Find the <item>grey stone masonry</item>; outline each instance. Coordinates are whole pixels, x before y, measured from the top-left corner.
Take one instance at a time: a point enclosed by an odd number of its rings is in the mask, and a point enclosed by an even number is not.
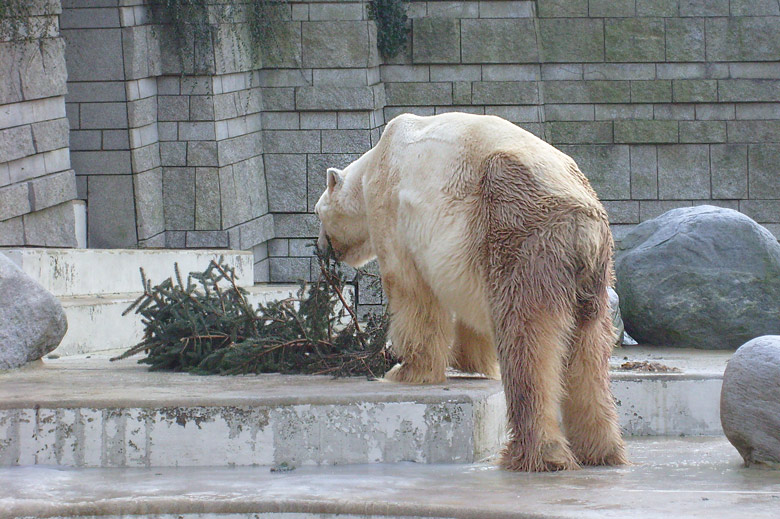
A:
[[[0,50],[0,244],[54,243],[53,234],[42,233],[44,218],[64,217],[66,204],[76,196],[87,201],[90,247],[222,247],[254,250],[256,281],[290,282],[317,276],[310,245],[319,232],[313,209],[323,189],[327,167],[345,167],[376,143],[386,122],[402,112],[430,115],[452,111],[500,115],[574,156],[604,202],[618,237],[632,226],[672,208],[707,203],[742,210],[780,236],[780,37],[780,10],[776,2],[737,0],[411,0],[406,3],[409,42],[395,58],[381,58],[377,48],[377,29],[364,0],[293,0],[279,7],[267,40],[274,42],[253,53],[246,32],[222,30],[201,53],[181,52],[171,32],[155,25],[145,0],[66,0],[57,33],[19,51],[29,67],[19,67],[4,41]],[[363,286],[361,300],[368,312],[383,300]]]
[[[19,25],[20,32],[14,32],[12,23],[2,19],[3,28],[0,32],[0,246],[39,246],[72,247],[77,246],[75,217],[76,181],[69,152],[69,127],[65,109],[66,75],[65,43],[60,33],[57,20],[62,8],[58,1],[31,1],[29,25]]]
[[[669,208],[700,203],[715,203],[759,214],[772,232],[780,230],[780,213],[770,218],[770,207],[776,207],[780,183],[776,164],[780,125],[780,70],[779,49],[780,13],[775,3],[678,1],[674,0],[538,0],[534,2],[494,2],[505,8],[481,9],[482,2],[443,2],[411,1],[411,50],[381,68],[387,95],[386,119],[403,112],[427,115],[453,110],[502,115],[569,153],[576,159],[604,201],[617,232]]]

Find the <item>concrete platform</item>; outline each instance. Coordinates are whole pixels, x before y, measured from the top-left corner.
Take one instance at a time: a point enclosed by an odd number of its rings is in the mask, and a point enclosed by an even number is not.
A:
[[[68,466],[136,467],[188,465],[235,466],[281,463],[306,464],[330,464],[411,461],[423,463],[471,463],[495,453],[503,441],[505,407],[499,382],[480,379],[455,379],[445,385],[429,387],[394,385],[362,379],[333,379],[329,377],[271,375],[228,377],[201,377],[178,373],[151,373],[131,359],[110,364],[106,357],[67,357],[41,362],[21,370],[0,375],[0,465],[46,464]]]
[[[268,468],[59,469],[50,467],[24,467],[0,468],[0,515],[4,518],[112,518],[127,517],[163,519],[299,519],[337,517],[342,519],[435,517],[464,519],[535,518],[619,519],[636,518],[777,519],[780,508],[780,472],[743,468],[737,452],[722,438],[657,438],[630,440],[628,446],[633,465],[619,468],[601,467],[561,473],[533,474],[503,472],[490,463],[462,465],[421,465],[412,463],[326,467],[301,467],[288,472],[273,471]]]
[[[379,463],[410,461],[422,463],[473,463],[498,452],[504,436],[505,402],[499,381],[455,376],[442,385],[410,386],[358,379],[333,379],[326,377],[267,375],[231,377],[201,377],[178,373],[151,373],[131,359],[111,364],[106,356],[94,355],[46,359],[19,370],[0,374],[0,465],[49,465],[91,467],[218,466],[270,465],[275,463],[314,464]],[[668,373],[613,372],[613,386],[622,427],[625,435],[721,435],[718,407],[722,372],[730,353],[666,351],[624,347],[612,360],[618,366],[628,357],[638,362],[654,358],[683,371]]]

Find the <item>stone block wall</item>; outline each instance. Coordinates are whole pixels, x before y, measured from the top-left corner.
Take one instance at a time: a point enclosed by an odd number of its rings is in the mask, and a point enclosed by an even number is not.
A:
[[[384,122],[385,90],[380,80],[380,60],[376,45],[376,26],[368,19],[365,2],[346,0],[338,2],[313,2],[291,3],[287,17],[289,41],[296,43],[293,51],[281,52],[288,60],[261,71],[260,81],[264,100],[262,118],[265,168],[269,209],[274,216],[274,239],[268,243],[271,281],[280,282],[317,278],[319,271],[312,254],[313,238],[317,236],[319,225],[313,209],[325,186],[325,175],[327,167],[345,167],[377,142]]]
[[[255,280],[268,281],[267,241],[273,237],[273,217],[269,214],[262,154],[260,77],[252,55],[240,42],[241,32],[221,31],[204,53],[193,52],[191,47],[182,50],[171,28],[154,24],[151,12],[143,0],[65,0],[62,31],[69,44],[67,55],[69,72],[68,113],[72,131],[71,148],[79,183],[79,195],[89,203],[89,247],[231,248],[256,251]]]
[[[160,74],[160,49],[146,22],[147,13],[139,1],[133,2],[114,0],[63,0],[61,31],[67,44],[68,91],[66,104],[71,133],[70,143],[72,163],[77,176],[79,195],[88,204],[88,246],[92,248],[114,248],[142,246],[147,243],[159,244],[163,232],[162,183],[157,135],[156,92],[155,76]]]
[[[638,223],[671,208],[708,202],[741,210],[780,236],[780,8],[776,2],[731,0],[413,0],[408,3],[410,42],[402,54],[386,61],[377,54],[376,29],[362,0],[292,0],[280,7],[264,45],[252,52],[244,25],[236,31],[221,27],[207,52],[182,54],[169,27],[155,25],[143,0],[63,0],[61,32],[68,45],[65,54],[69,74],[67,104],[72,162],[80,197],[89,204],[89,247],[225,247],[255,251],[256,281],[290,282],[317,276],[310,247],[319,230],[313,207],[324,187],[326,167],[343,167],[375,144],[386,121],[403,112],[434,114],[453,110],[501,115],[574,156],[604,201],[617,237]],[[0,210],[0,236],[25,236],[24,219],[60,206],[68,195],[67,152],[62,140],[68,129],[54,104],[64,89],[13,97],[16,87],[38,68],[29,67],[19,81],[4,82],[2,109],[18,102],[53,103],[18,121],[0,110],[0,131],[12,134],[14,145],[0,148],[5,157],[52,157],[34,177],[0,166]],[[42,64],[63,52],[56,36],[45,40]],[[53,73],[27,83],[28,90],[63,79],[63,72],[53,64]],[[61,140],[34,137],[38,123],[45,123]],[[381,296],[362,292],[363,303],[380,304]],[[30,180],[45,177],[52,187],[44,189]]]
[[[0,246],[24,246],[72,247],[77,245],[77,230],[76,185],[68,151],[68,122],[65,116],[66,73],[63,40],[60,35],[57,20],[60,10],[59,1],[36,1],[30,3],[30,18],[25,20],[21,32],[27,32],[27,38],[9,30],[10,25],[6,22],[0,35]]]
[[[739,209],[780,235],[780,173],[778,169],[780,128],[780,10],[776,2],[634,0],[628,1],[582,0],[555,0],[503,1],[412,1],[408,10],[412,21],[412,41],[406,53],[381,69],[387,92],[386,119],[403,112],[431,114],[454,110],[501,115],[552,143],[576,159],[606,205],[617,237],[634,225],[674,207],[707,203]]]

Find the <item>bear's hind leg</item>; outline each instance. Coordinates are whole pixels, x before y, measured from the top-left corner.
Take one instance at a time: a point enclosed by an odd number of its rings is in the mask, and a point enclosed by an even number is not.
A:
[[[414,384],[428,384],[443,383],[446,379],[445,373],[449,362],[450,344],[452,336],[452,316],[446,312],[425,282],[419,277],[405,273],[405,282],[400,282],[397,277],[383,277],[384,288],[387,294],[391,318],[389,335],[393,345],[393,350],[402,361],[385,374],[385,379],[390,381]]]
[[[568,343],[571,318],[568,313],[549,311],[539,311],[533,317],[523,319],[517,310],[510,308],[503,312],[497,325],[498,354],[507,403],[510,440],[503,452],[501,463],[504,469],[522,471],[551,471],[575,469],[579,467],[560,428],[558,420],[562,390],[563,357]]]
[[[461,321],[456,319],[455,328],[455,336],[452,349],[452,367],[460,371],[470,373],[480,373],[492,379],[500,379],[500,371],[498,365],[495,348],[491,338],[475,330]]]
[[[566,396],[562,403],[562,411],[564,428],[573,451],[579,462],[584,465],[618,465],[628,463],[618,422],[616,410],[609,382],[609,357],[611,352],[614,333],[605,293],[596,317],[579,322],[576,328],[566,376]]]

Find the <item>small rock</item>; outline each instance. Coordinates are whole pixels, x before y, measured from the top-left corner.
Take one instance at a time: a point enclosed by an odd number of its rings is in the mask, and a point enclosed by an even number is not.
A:
[[[0,369],[9,369],[19,367],[29,362],[39,359],[56,348],[60,343],[67,330],[67,320],[60,302],[40,285],[26,274],[4,255],[0,253]]]
[[[743,457],[746,466],[757,465],[776,468],[780,468],[780,334],[755,338],[740,347],[729,361],[724,374],[720,405],[721,422],[725,435]]]
[[[780,333],[780,244],[768,230],[737,211],[705,205],[672,210],[637,226],[621,240],[617,247],[615,265],[617,277],[616,287],[626,331],[641,344],[709,349],[734,349],[756,336]]]
[[[616,336],[614,344],[615,347],[619,347],[623,345],[625,330],[623,321],[621,315],[619,303],[619,296],[610,286],[608,289],[610,309],[611,311],[613,325],[616,331]]]

